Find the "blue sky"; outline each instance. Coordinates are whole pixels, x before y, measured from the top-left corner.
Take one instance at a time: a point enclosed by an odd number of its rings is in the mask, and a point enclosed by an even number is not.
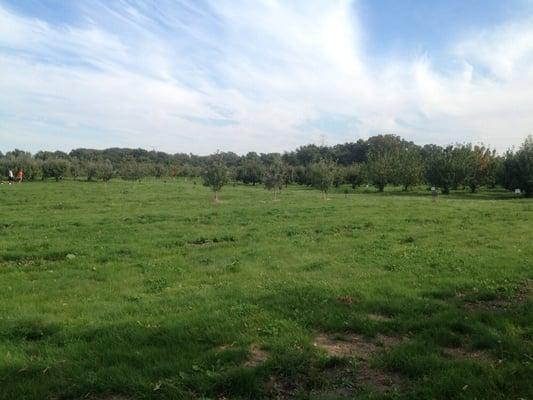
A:
[[[102,148],[116,146],[153,148],[170,152],[212,153],[218,149],[240,152],[289,150],[306,143],[354,141],[378,133],[396,133],[416,142],[446,144],[460,142],[484,143],[502,151],[521,142],[533,129],[533,0],[356,0],[160,0],[156,1],[126,0],[0,0],[0,150],[7,151],[16,147],[32,151],[83,147]]]

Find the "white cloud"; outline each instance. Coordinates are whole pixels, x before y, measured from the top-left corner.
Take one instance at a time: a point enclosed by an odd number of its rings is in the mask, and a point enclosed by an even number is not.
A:
[[[356,5],[347,0],[225,2],[212,0],[209,8],[199,8],[196,3],[180,2],[180,6],[156,13],[153,8],[116,9],[104,2],[89,10],[83,10],[86,24],[77,26],[55,26],[39,20],[18,15],[0,6],[0,145],[5,151],[15,146],[33,150],[78,147],[138,146],[173,151],[208,153],[217,149],[238,151],[282,151],[318,139],[321,129],[301,130],[311,121],[326,120],[329,114],[337,120],[358,121],[357,130],[333,139],[350,141],[379,132],[394,132],[421,143],[434,142],[443,144],[460,141],[481,141],[502,150],[518,143],[533,130],[533,99],[528,92],[533,86],[533,25],[531,21],[513,22],[486,32],[475,32],[458,43],[452,43],[446,53],[453,68],[436,67],[428,54],[411,59],[390,59],[383,65],[375,65],[364,51],[364,26],[358,19]]]

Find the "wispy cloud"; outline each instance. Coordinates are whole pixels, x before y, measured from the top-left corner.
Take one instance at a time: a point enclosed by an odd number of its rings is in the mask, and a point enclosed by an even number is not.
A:
[[[156,147],[163,150],[208,153],[217,149],[238,151],[279,151],[319,139],[322,133],[334,141],[352,140],[379,132],[395,132],[422,143],[433,142],[481,141],[503,149],[519,143],[533,128],[533,99],[529,92],[533,85],[533,20],[523,19],[469,34],[439,50],[449,61],[444,69],[430,54],[418,54],[410,58],[390,57],[378,64],[365,43],[367,32],[358,12],[358,4],[348,0],[284,1],[187,1],[158,2],[96,1],[77,6],[77,24],[58,24],[22,14],[0,3],[0,147],[6,150],[16,146],[28,149],[123,146]]]

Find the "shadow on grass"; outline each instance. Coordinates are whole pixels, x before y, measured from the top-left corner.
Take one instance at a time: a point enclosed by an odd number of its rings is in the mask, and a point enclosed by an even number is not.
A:
[[[312,361],[317,355],[311,344],[310,336],[320,332],[355,332],[370,337],[380,334],[397,335],[406,338],[406,342],[375,360],[378,366],[402,375],[406,381],[417,382],[411,393],[425,394],[427,398],[459,398],[467,383],[472,398],[528,398],[533,392],[533,384],[525,378],[533,371],[533,366],[524,364],[524,355],[533,350],[521,341],[507,335],[510,325],[517,331],[528,330],[533,322],[528,303],[495,313],[473,312],[462,308],[450,289],[435,294],[409,297],[385,290],[378,290],[372,293],[341,292],[319,286],[303,285],[298,287],[285,288],[239,300],[239,309],[234,315],[229,304],[219,304],[216,308],[199,309],[194,313],[182,314],[180,310],[149,322],[150,318],[119,323],[110,322],[95,326],[72,326],[51,324],[41,320],[1,322],[0,344],[17,352],[5,358],[0,367],[1,399],[25,398],[30,399],[54,398],[65,399],[112,399],[114,394],[126,399],[226,397],[240,399],[269,398],[264,385],[273,375],[305,383],[301,390],[308,391],[320,384],[320,371],[309,372]],[[473,345],[472,342],[506,361],[496,368],[474,362],[449,359],[441,355],[442,347]],[[257,340],[269,346],[269,361],[255,368],[245,368],[249,343]],[[486,385],[487,373],[496,382],[507,382],[503,385]],[[373,320],[367,316],[376,314],[388,316],[383,320]]]
[[[453,190],[448,194],[438,193],[437,200],[442,199],[480,200],[501,200],[524,199],[526,197],[501,189],[488,190],[488,189],[472,193],[466,190]],[[424,189],[417,188],[412,190],[404,191],[398,188],[386,188],[384,192],[380,192],[371,188],[359,188],[354,191],[350,187],[347,193],[345,193],[343,188],[335,188],[332,194],[349,196],[362,194],[383,197],[418,197],[431,199],[432,195],[431,191]]]

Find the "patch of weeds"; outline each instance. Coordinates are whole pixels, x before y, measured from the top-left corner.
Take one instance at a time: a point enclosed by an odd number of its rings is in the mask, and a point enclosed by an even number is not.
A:
[[[260,348],[258,345],[254,344],[250,346],[248,359],[245,363],[244,366],[249,368],[253,368],[257,367],[261,365],[266,361],[268,357],[268,353]]]
[[[402,266],[400,264],[396,263],[388,263],[390,264],[386,264],[384,267],[385,270],[391,272],[396,272],[401,270],[402,268]]]
[[[231,273],[235,273],[240,271],[241,270],[240,261],[239,259],[235,258],[228,263],[224,266],[224,270]]]
[[[130,296],[126,296],[124,297],[126,301],[133,302],[138,302],[142,300],[142,297],[138,295],[132,295]]]
[[[4,321],[0,327],[0,336],[6,337],[12,339],[20,339],[28,341],[36,341],[41,340],[59,331],[59,327],[58,325],[45,322],[41,319],[37,318],[28,318],[12,321]]]
[[[199,263],[203,265],[209,265],[213,264],[214,261],[210,258],[206,257],[199,259]]]
[[[52,252],[40,255],[34,254],[36,255],[29,255],[25,253],[7,253],[0,255],[0,259],[3,261],[20,262],[25,262],[31,260],[57,261],[65,259],[66,255],[70,253],[67,252]]]
[[[415,242],[415,238],[412,236],[408,236],[406,237],[401,239],[400,242],[400,243],[405,244],[411,244]]]
[[[150,279],[145,281],[145,289],[147,293],[151,293],[154,294],[162,292],[168,285],[167,280],[164,278],[158,278],[156,279]]]
[[[307,264],[303,266],[302,270],[309,272],[315,271],[319,271],[323,270],[325,265],[326,265],[326,262],[321,260],[317,260],[319,261],[314,261]]]
[[[455,360],[475,362],[486,363],[490,364],[495,361],[487,352],[479,350],[472,350],[460,347],[456,347],[452,348],[444,348],[441,353],[446,357]]]
[[[346,295],[340,295],[342,296],[337,296],[336,301],[342,304],[350,305],[354,303],[354,299],[352,296]]]
[[[63,203],[60,202],[53,205],[49,206],[49,209],[58,210],[70,210],[79,209],[80,207],[76,205]]]
[[[158,215],[144,214],[146,215],[141,215],[137,217],[135,222],[141,224],[150,224],[154,223],[167,221],[171,219],[171,217],[167,215]]]
[[[206,245],[212,243],[234,242],[236,241],[235,237],[230,235],[224,235],[226,236],[208,238],[210,237],[200,237],[186,242],[192,245]]]

